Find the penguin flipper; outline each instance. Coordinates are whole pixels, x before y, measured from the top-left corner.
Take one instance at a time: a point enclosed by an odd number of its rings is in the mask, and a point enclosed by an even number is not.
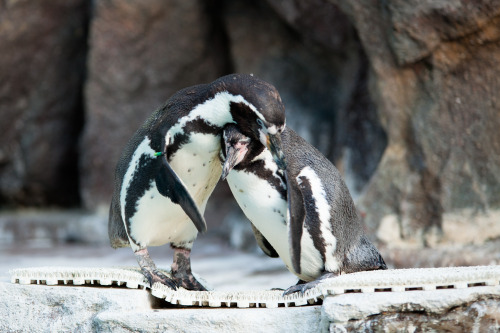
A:
[[[255,238],[257,242],[257,243],[263,252],[268,256],[272,258],[276,258],[280,256],[278,254],[277,252],[268,241],[256,227],[251,222],[251,226],[253,230]]]
[[[169,198],[172,202],[180,205],[184,211],[194,224],[199,232],[204,232],[207,230],[207,226],[203,216],[200,212],[194,200],[187,190],[181,179],[177,175],[173,169],[172,169],[167,160],[166,153],[161,156],[161,166],[155,180],[158,191],[164,196]]]
[[[287,188],[287,195],[289,218],[289,224],[288,233],[291,256],[293,267],[296,273],[301,273],[300,261],[301,255],[301,241],[303,230],[304,221],[306,216],[306,213],[303,195],[298,183],[294,178],[290,179],[286,174]]]

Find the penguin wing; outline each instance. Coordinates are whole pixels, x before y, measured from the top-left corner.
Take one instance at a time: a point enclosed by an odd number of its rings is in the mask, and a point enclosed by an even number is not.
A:
[[[167,158],[166,143],[163,143],[163,153],[161,157],[161,166],[155,180],[158,191],[163,195],[169,198],[172,202],[180,205],[186,214],[194,224],[199,232],[204,232],[207,230],[207,226],[203,216],[200,212],[194,200],[187,190],[182,181],[168,163]]]
[[[289,178],[287,173],[286,179],[287,183],[287,195],[289,218],[289,235],[288,233],[289,240],[292,263],[295,271],[300,274],[301,272],[300,264],[301,252],[301,241],[306,213],[304,202],[303,194],[299,185],[295,178]]]
[[[251,222],[251,226],[253,230],[255,238],[259,246],[264,253],[268,256],[272,258],[276,258],[280,256],[278,254],[277,252],[268,241],[256,227]]]

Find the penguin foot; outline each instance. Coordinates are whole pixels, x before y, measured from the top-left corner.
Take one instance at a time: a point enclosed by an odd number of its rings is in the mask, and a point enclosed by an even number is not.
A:
[[[178,286],[175,280],[172,279],[168,277],[161,272],[156,269],[150,270],[141,268],[142,271],[144,275],[148,281],[150,285],[150,287],[152,287],[154,283],[159,282],[164,285],[174,290],[177,290]]]
[[[313,288],[318,285],[321,281],[317,280],[315,280],[310,282],[301,284],[297,284],[292,286],[288,288],[284,291],[283,296],[289,295],[298,292],[302,295],[308,290]]]
[[[308,282],[306,282],[302,280],[299,280],[297,284],[292,286],[288,288],[284,291],[283,296],[289,295],[298,292],[302,295],[308,290],[313,288],[320,284],[324,279],[331,278],[338,276],[338,274],[329,272],[322,274],[318,279]]]
[[[191,270],[190,259],[190,254],[191,250],[182,247],[178,247],[171,245],[174,250],[174,261],[171,267],[171,273],[173,281],[180,287],[182,287],[188,290],[203,291],[207,290],[193,275]]]
[[[135,255],[142,272],[148,281],[151,288],[155,282],[159,282],[176,291],[178,286],[177,286],[174,280],[168,277],[157,269],[156,265],[150,257],[147,248],[143,248],[134,252]]]
[[[184,288],[188,290],[199,291],[206,291],[207,289],[191,274],[179,274],[178,271],[175,275],[173,272],[172,277],[173,281],[175,282],[177,286]]]

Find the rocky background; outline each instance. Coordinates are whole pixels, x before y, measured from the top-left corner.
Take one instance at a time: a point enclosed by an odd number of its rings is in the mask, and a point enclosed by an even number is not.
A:
[[[208,81],[232,72],[252,73],[276,85],[287,108],[287,124],[318,148],[337,166],[344,176],[372,238],[377,241],[389,262],[396,267],[500,263],[500,2],[492,0],[469,1],[371,0],[257,0],[157,0],[137,1],[115,0],[96,1],[84,0],[2,0],[0,6],[0,203],[4,216],[3,232],[20,238],[24,208],[79,209],[99,217],[99,223],[104,224],[112,190],[113,170],[123,145],[146,117],[179,88]],[[234,221],[238,211],[225,184],[218,186],[206,212],[209,228],[229,229],[230,239],[242,246],[246,241]],[[90,223],[85,217],[77,223]]]

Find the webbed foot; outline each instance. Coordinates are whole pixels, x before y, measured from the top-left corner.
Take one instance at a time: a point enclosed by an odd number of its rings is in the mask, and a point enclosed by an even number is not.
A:
[[[207,289],[191,274],[173,274],[172,278],[173,280],[178,286],[188,290],[199,291],[206,291]]]
[[[174,250],[174,261],[171,268],[171,272],[173,281],[180,287],[182,287],[188,290],[200,291],[204,291],[208,290],[193,276],[191,269],[190,260],[190,254],[191,250],[186,248],[171,246]]]
[[[156,269],[152,270],[152,271],[145,269],[141,268],[142,272],[149,282],[151,287],[155,284],[153,283],[159,282],[164,285],[176,291],[178,286],[175,280],[170,278],[165,275],[160,271]]]
[[[308,282],[302,281],[304,280],[299,280],[297,284],[292,286],[288,288],[284,291],[283,296],[289,295],[298,292],[302,295],[308,290],[313,288],[320,284],[324,279],[331,278],[338,276],[338,274],[329,272],[323,273],[320,277],[315,280]]]

